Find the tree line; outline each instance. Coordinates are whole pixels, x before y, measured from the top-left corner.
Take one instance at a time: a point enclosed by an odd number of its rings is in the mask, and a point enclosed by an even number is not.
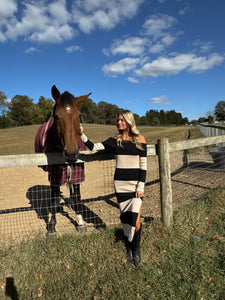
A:
[[[12,98],[10,102],[7,99],[6,95],[0,91],[0,128],[16,127],[36,124],[40,124],[47,121],[51,117],[54,104],[55,103],[52,99],[41,96],[36,104],[32,99],[25,95],[17,95]],[[116,124],[116,116],[122,109],[116,105],[101,101],[97,105],[92,99],[88,98],[80,105],[82,122],[85,123],[108,124]],[[171,125],[184,125],[188,123],[188,118],[183,118],[181,113],[178,113],[174,110],[167,111],[161,110],[160,111],[154,110],[148,110],[145,115],[140,117],[139,115],[134,113],[135,120],[137,125],[148,125],[152,126]]]

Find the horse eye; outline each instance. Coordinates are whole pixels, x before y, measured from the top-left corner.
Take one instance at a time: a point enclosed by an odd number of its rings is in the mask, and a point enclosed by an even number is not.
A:
[[[59,119],[57,115],[54,115],[54,120],[57,121]]]

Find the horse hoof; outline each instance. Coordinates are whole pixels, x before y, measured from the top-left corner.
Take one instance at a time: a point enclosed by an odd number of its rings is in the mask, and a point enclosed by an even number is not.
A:
[[[55,226],[49,225],[47,227],[47,234],[52,234],[56,233]]]
[[[48,238],[53,237],[57,235],[57,232],[55,231],[53,232],[48,232],[46,233],[46,237],[50,237]]]
[[[77,231],[81,233],[88,231],[87,230],[86,226],[84,225],[78,225],[77,227]]]

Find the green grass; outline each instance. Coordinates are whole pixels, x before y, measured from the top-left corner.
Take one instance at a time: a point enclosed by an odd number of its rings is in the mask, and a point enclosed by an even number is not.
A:
[[[144,225],[141,244],[142,254],[142,263],[136,268],[126,262],[126,256],[124,246],[121,240],[122,234],[120,229],[114,230],[107,229],[102,232],[95,231],[87,234],[56,236],[49,238],[38,238],[15,245],[1,246],[0,255],[0,299],[15,299],[15,290],[19,299],[93,299],[97,300],[104,299],[168,299],[179,300],[186,299],[201,300],[224,299],[225,290],[224,286],[225,254],[224,240],[225,226],[224,227],[225,205],[224,201],[225,190],[221,188],[210,193],[207,198],[203,199],[184,207],[174,214],[174,227],[167,230],[160,221],[156,219],[153,223]],[[14,288],[11,284],[6,290],[6,277],[14,277]]]
[[[37,131],[40,125],[32,125],[30,126],[26,126],[15,128],[0,129],[0,155],[21,154],[29,154],[34,153],[34,142]],[[175,127],[159,127],[143,126],[139,128],[141,133],[144,135],[148,144],[155,144],[159,138],[164,137],[168,138],[171,142],[184,140],[188,139],[189,131],[191,132],[191,138],[197,138],[201,137],[200,132],[194,127],[183,126]],[[116,126],[110,125],[88,124],[83,124],[85,134],[94,142],[102,141],[106,139],[111,136],[115,136],[117,131]]]

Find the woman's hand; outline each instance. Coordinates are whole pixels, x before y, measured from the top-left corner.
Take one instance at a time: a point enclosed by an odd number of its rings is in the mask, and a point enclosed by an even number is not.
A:
[[[81,136],[83,133],[83,128],[82,124],[80,124],[80,128],[79,135]]]
[[[138,191],[136,191],[136,198],[139,198],[144,197],[144,192]]]

